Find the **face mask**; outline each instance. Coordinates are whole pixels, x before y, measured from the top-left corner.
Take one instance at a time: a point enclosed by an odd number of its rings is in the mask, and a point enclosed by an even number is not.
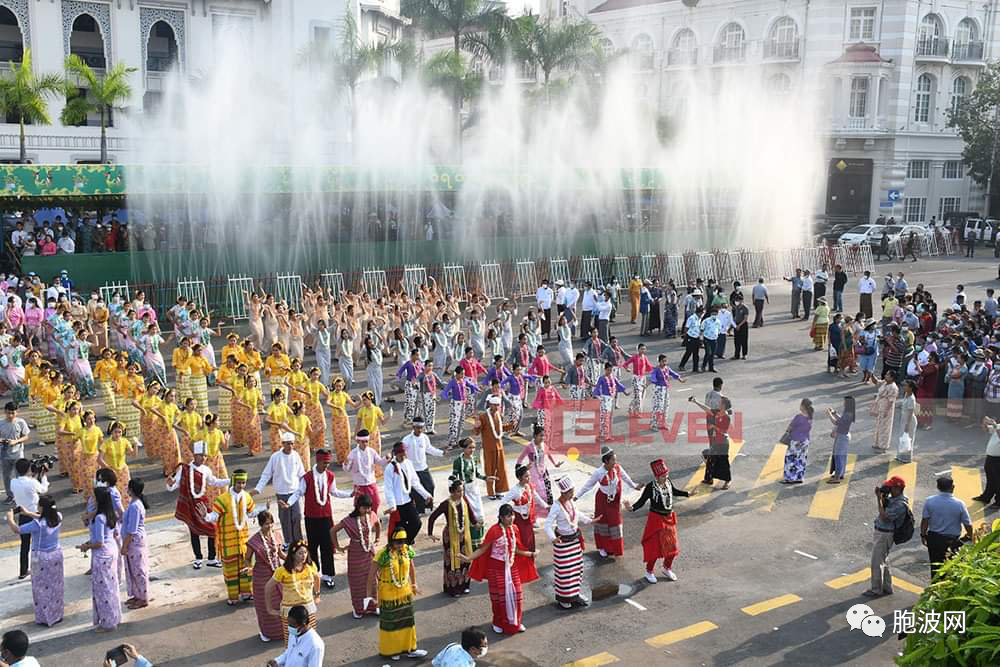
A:
[[[288,629],[288,633],[290,637],[297,637],[299,634],[299,629],[291,626],[289,626]]]
[[[480,653],[479,657],[481,658],[486,656],[488,652],[488,645],[480,648]]]
[[[95,483],[95,488],[107,488],[108,484],[105,482],[101,480],[97,480]]]

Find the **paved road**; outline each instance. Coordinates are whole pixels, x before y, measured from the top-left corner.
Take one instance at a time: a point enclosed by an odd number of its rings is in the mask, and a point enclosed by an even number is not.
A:
[[[649,585],[642,578],[640,537],[645,519],[643,513],[626,516],[627,555],[613,562],[600,562],[594,551],[587,554],[587,579],[598,592],[625,584],[632,592],[595,601],[590,610],[559,612],[552,602],[550,556],[546,545],[539,562],[544,581],[525,588],[525,633],[513,638],[493,638],[486,665],[712,664],[717,665],[889,665],[900,645],[888,630],[882,639],[849,631],[844,614],[866,586],[875,485],[892,473],[909,478],[907,495],[919,502],[932,493],[936,473],[952,472],[960,486],[956,494],[967,499],[978,494],[984,437],[968,423],[948,424],[939,419],[933,431],[918,433],[913,464],[899,468],[888,455],[871,450],[871,421],[865,411],[874,391],[853,380],[840,380],[825,374],[825,354],[811,351],[807,323],[790,321],[786,288],[775,285],[766,328],[751,331],[750,361],[720,361],[716,368],[742,420],[742,441],[733,461],[734,482],[731,491],[710,491],[698,486],[701,444],[689,442],[687,417],[680,418],[676,442],[621,443],[617,447],[622,464],[640,484],[650,478],[648,461],[662,455],[668,460],[676,484],[701,492],[692,498],[677,500],[681,553],[674,566],[680,581]],[[48,664],[93,663],[96,656],[123,640],[134,641],[157,665],[263,664],[279,650],[258,641],[252,608],[226,608],[221,575],[209,569],[196,573],[187,568],[188,550],[173,521],[165,519],[152,527],[175,535],[162,548],[171,586],[195,591],[195,595],[164,598],[142,612],[131,612],[115,637],[96,636],[86,629],[86,600],[64,628],[36,632],[37,654]],[[861,417],[854,434],[851,478],[838,487],[823,484],[831,446],[827,428],[817,419],[805,485],[789,488],[776,484],[782,447],[776,443],[802,396],[815,400],[818,417],[849,393],[858,397]],[[418,543],[418,576],[424,592],[417,602],[418,635],[423,648],[439,649],[471,622],[488,628],[490,613],[485,585],[477,586],[470,597],[454,601],[440,593],[440,546],[422,538]],[[327,640],[327,664],[382,665],[388,661],[376,657],[376,620],[352,620],[344,577],[338,576],[337,591],[322,595],[319,629]],[[886,265],[907,272],[911,286],[922,281],[944,304],[961,281],[972,299],[996,282],[993,261],[944,259]],[[870,604],[891,629],[893,612],[910,606],[927,580],[926,554],[915,540],[892,554],[897,593]],[[674,391],[672,413],[684,408],[685,395],[703,396],[712,376],[702,373]],[[3,603],[5,619],[18,618],[30,611],[30,592],[23,584],[10,589],[17,602]],[[677,365],[680,343],[649,339],[651,357],[664,350]],[[171,514],[171,498],[157,492],[150,515]],[[634,327],[617,326],[627,348],[638,340]],[[995,519],[995,512],[970,503],[976,521]],[[586,455],[573,466],[579,479],[597,459]],[[630,429],[623,415],[615,423],[616,433],[624,436]],[[248,464],[253,474],[264,466],[262,456]],[[512,442],[507,452],[509,465],[521,445]],[[239,454],[230,454],[226,464],[247,463]],[[855,308],[858,299],[849,293],[847,307]],[[389,431],[399,435],[398,414]],[[1,555],[11,565],[11,549]]]

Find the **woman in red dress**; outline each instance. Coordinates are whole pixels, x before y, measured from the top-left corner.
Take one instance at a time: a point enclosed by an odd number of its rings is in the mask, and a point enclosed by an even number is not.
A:
[[[932,427],[934,414],[936,393],[938,382],[938,376],[940,371],[939,358],[937,352],[931,352],[927,362],[921,367],[917,382],[916,398],[918,405],[917,418],[918,426],[927,431]]]
[[[525,630],[522,620],[523,614],[523,584],[532,582],[539,578],[534,562],[536,552],[524,549],[517,527],[514,523],[514,510],[508,503],[499,508],[499,522],[489,529],[480,548],[470,556],[460,555],[460,559],[473,562],[470,571],[471,578],[478,581],[487,580],[493,613],[493,629],[496,633],[514,634]]]
[[[661,458],[650,462],[655,479],[644,486],[642,494],[634,505],[625,500],[624,506],[631,511],[636,511],[649,500],[650,509],[642,538],[643,553],[646,566],[646,580],[656,584],[657,579],[654,573],[655,564],[658,559],[663,559],[663,574],[666,579],[676,582],[677,578],[672,569],[673,561],[679,553],[676,515],[673,509],[674,496],[688,497],[688,492],[675,488],[669,478],[669,469]]]

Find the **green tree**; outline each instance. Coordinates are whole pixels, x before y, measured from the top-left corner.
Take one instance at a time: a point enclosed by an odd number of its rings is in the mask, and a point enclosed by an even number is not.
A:
[[[438,88],[448,95],[456,95],[458,104],[462,105],[465,101],[475,99],[481,91],[483,83],[483,78],[481,74],[470,69],[461,55],[451,51],[443,51],[432,56],[425,64],[422,72],[425,83],[430,87]],[[464,128],[459,127],[459,136]]]
[[[137,68],[118,63],[101,75],[96,72],[77,55],[72,54],[66,58],[65,67],[67,74],[65,87],[67,102],[62,113],[62,122],[66,125],[75,125],[85,122],[89,114],[96,112],[100,114],[101,129],[100,150],[100,159],[103,164],[108,162],[106,129],[112,110],[124,110],[134,91],[129,80],[132,73],[136,72]]]
[[[552,74],[557,70],[565,70],[573,72],[581,68],[594,53],[595,44],[601,33],[597,26],[587,20],[577,21],[565,18],[551,19],[543,19],[531,13],[515,19],[511,35],[512,52],[517,60],[534,66],[542,73],[542,85],[545,92],[547,104],[551,102],[550,86]]]
[[[48,109],[48,98],[57,96],[64,91],[64,80],[59,74],[50,74],[36,75],[33,69],[30,49],[25,49],[21,63],[9,62],[10,71],[0,77],[0,104],[6,114],[17,115],[20,134],[20,152],[19,159],[22,164],[27,162],[24,125],[26,121],[33,124],[51,124]]]
[[[948,125],[957,129],[965,144],[962,157],[969,174],[978,183],[986,188],[988,193],[987,214],[995,210],[991,204],[997,190],[995,169],[1000,147],[1000,63],[992,63],[981,73],[974,91],[954,108],[948,110]]]

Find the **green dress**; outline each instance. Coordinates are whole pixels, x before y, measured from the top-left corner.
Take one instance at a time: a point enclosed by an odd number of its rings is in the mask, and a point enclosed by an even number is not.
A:
[[[484,535],[485,518],[483,512],[483,507],[476,480],[480,479],[485,481],[486,477],[480,470],[478,456],[468,460],[463,454],[454,459],[452,476],[462,481],[465,487],[464,493],[472,510],[482,523],[474,524],[470,527],[470,533],[473,551],[478,549],[482,542]]]

